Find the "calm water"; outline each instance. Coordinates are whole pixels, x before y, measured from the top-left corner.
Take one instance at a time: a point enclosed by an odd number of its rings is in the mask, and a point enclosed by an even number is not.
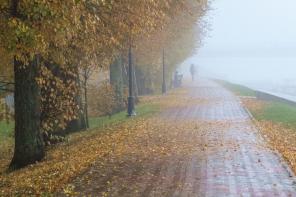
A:
[[[279,92],[292,95],[296,95],[296,57],[235,57],[229,58],[225,57],[221,58],[222,57],[200,58],[196,57],[189,62],[195,62],[196,65],[199,65],[200,74],[204,76],[216,78],[220,78],[236,83],[242,84],[257,89],[265,89],[271,91]],[[188,63],[185,62],[181,68],[182,72],[186,73],[188,70]]]

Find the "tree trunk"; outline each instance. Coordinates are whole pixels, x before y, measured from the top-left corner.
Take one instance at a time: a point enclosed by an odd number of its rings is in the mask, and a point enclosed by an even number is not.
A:
[[[135,69],[136,71],[136,67],[134,67],[133,72],[133,77],[132,75],[133,79],[134,86],[133,84],[134,89],[134,93],[135,101],[136,105],[139,101],[139,97],[138,86],[136,73]]]
[[[76,132],[87,129],[86,123],[83,111],[83,106],[80,93],[74,97],[75,101],[79,107],[80,110],[82,110],[78,112],[78,118],[70,121],[67,126],[65,130],[66,135],[67,134],[71,133]]]
[[[38,57],[35,58],[29,65],[25,66],[20,62],[15,60],[14,64],[15,84],[15,146],[14,155],[10,165],[10,169],[17,169],[36,162],[41,160],[45,156],[44,145],[40,128],[40,115],[41,111],[40,108],[41,98],[40,93],[40,89],[36,81],[40,67]]]
[[[114,109],[114,112],[117,112],[122,110],[125,108],[124,103],[124,87],[122,66],[122,59],[123,58],[119,57],[111,64],[110,65],[110,83],[114,88],[115,91],[117,104],[116,109]]]
[[[122,70],[122,63],[121,58],[117,58],[111,65],[110,63],[110,84],[116,88],[114,89],[118,89],[118,93],[121,94],[123,94],[123,87]]]
[[[84,107],[85,121],[86,127],[89,128],[89,124],[88,109],[88,99],[87,92],[88,94],[87,89],[87,82],[88,78],[87,74],[87,70],[85,68],[84,79],[84,95],[85,103]]]
[[[79,106],[78,119],[75,119],[69,122],[65,130],[65,133],[69,133],[76,132],[83,130],[85,130],[87,127],[85,117],[83,111],[83,105],[81,96],[80,85],[80,81],[78,73],[78,68],[75,68],[75,72],[77,73],[77,78],[70,80],[75,80],[77,85],[79,89],[78,93],[77,94],[74,99],[76,104]]]

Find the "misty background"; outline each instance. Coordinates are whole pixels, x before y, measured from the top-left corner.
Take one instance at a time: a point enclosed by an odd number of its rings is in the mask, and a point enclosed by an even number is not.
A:
[[[191,63],[198,65],[200,75],[207,77],[223,79],[250,87],[256,89],[271,91],[296,96],[296,25],[296,0],[213,0],[211,3],[211,9],[204,20],[210,24],[208,34],[204,41],[204,45],[191,57],[181,65],[180,70],[184,75],[188,75],[189,67]]]

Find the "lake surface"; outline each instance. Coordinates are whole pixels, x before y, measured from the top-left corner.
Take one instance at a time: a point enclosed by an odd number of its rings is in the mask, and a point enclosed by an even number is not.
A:
[[[183,64],[180,69],[185,75],[188,75],[189,65],[192,61],[199,67],[200,75],[212,78],[218,78],[230,81],[236,83],[241,84],[257,89],[264,89],[270,91],[292,95],[296,95],[296,57],[290,57],[292,56],[284,57],[199,57],[198,56],[191,59]]]

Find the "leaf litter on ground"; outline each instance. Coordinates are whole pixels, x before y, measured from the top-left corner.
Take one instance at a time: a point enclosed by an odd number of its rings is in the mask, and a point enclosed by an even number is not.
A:
[[[206,132],[209,130],[201,127],[209,127],[209,124],[198,124],[195,122],[179,122],[150,117],[146,118],[137,118],[104,128],[94,129],[84,132],[75,133],[69,136],[68,141],[52,147],[47,152],[46,157],[43,161],[19,170],[7,174],[6,170],[12,155],[12,143],[9,147],[11,152],[1,159],[0,172],[0,196],[12,196],[19,195],[23,196],[38,195],[46,195],[53,194],[58,191],[62,191],[66,195],[70,195],[74,194],[75,186],[72,184],[68,184],[78,176],[88,170],[91,166],[99,164],[103,168],[115,170],[120,170],[116,165],[112,166],[107,164],[111,162],[121,161],[124,165],[124,160],[129,156],[133,161],[142,162],[146,160],[154,159],[179,155],[185,156],[191,154],[199,148],[196,144],[202,143],[198,137],[191,137],[198,132]],[[152,96],[144,98],[142,102],[148,102],[158,103],[162,110],[173,107],[178,107],[207,102],[204,100],[196,100],[183,96],[188,93],[186,89],[180,89],[163,96]],[[112,181],[108,181],[105,189],[112,184]],[[102,195],[107,193],[103,190]],[[126,158],[124,159],[118,159],[122,157]]]
[[[296,130],[292,128],[286,127],[288,126],[281,123],[277,123],[272,121],[262,120],[256,120],[255,123],[260,132],[263,137],[268,143],[272,149],[280,153],[284,159],[288,162],[294,172],[295,174],[296,172]],[[264,101],[256,99],[244,99],[243,102],[246,107],[253,112],[257,113],[261,114],[260,113],[268,103]]]

